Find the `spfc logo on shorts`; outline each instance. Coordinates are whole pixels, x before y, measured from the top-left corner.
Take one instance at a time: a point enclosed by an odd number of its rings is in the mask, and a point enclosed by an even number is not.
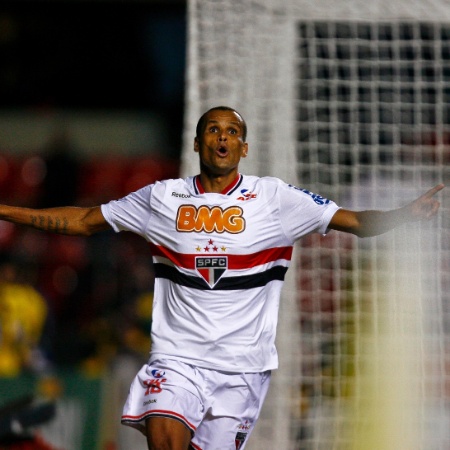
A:
[[[212,289],[214,287],[228,268],[228,258],[225,256],[213,256],[209,257],[203,256],[195,256],[195,267],[197,271],[209,285]]]
[[[240,450],[247,436],[247,433],[242,432],[238,432],[236,435],[235,440],[236,450]]]

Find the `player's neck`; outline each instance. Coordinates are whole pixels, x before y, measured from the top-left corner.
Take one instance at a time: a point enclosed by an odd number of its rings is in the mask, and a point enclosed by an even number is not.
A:
[[[229,189],[231,185],[235,184],[240,175],[236,170],[226,175],[218,176],[212,176],[207,174],[203,172],[199,175],[199,179],[204,192],[207,193],[223,193]]]

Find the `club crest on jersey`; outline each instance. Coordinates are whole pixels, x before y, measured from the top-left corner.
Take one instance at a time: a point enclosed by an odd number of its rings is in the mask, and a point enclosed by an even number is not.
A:
[[[211,288],[215,286],[222,276],[226,271],[228,267],[228,256],[195,256],[195,266],[196,270],[202,277]]]

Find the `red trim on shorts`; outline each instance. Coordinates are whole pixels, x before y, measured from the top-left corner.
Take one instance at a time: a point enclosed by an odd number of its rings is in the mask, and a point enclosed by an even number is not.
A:
[[[125,415],[121,417],[121,422],[138,422],[146,419],[152,416],[163,417],[171,418],[183,422],[193,433],[197,428],[192,424],[183,416],[177,413],[172,411],[162,410],[152,410],[137,416]]]

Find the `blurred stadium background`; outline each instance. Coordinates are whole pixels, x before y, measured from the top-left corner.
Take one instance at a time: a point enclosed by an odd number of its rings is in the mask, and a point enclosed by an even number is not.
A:
[[[243,172],[277,176],[355,208],[386,208],[398,206],[439,182],[450,183],[450,8],[445,0],[348,0],[339,2],[294,0],[85,1],[16,1],[0,3],[0,201],[30,206],[101,203],[157,179],[196,173],[198,161],[192,157],[193,132],[200,113],[217,104],[230,104],[243,113],[249,124],[250,155],[244,162]],[[282,300],[278,341],[281,367],[275,374],[263,414],[247,449],[332,450],[444,450],[450,449],[450,330],[449,283],[450,240],[449,201],[445,192],[442,213],[434,222],[402,229],[383,237],[363,241],[333,233],[326,237],[310,236],[299,244]],[[57,403],[56,417],[39,428],[40,444],[63,450],[138,450],[146,448],[140,435],[117,425],[121,406],[132,376],[148,353],[153,272],[146,246],[136,237],[106,233],[86,239],[51,236],[0,222],[0,273],[2,288],[0,315],[0,400],[5,403],[28,393]]]
[[[122,195],[157,179],[178,176],[184,101],[184,78],[186,35],[186,2],[174,0],[80,1],[13,1],[0,2],[0,202],[35,207],[70,204],[93,205]],[[31,394],[38,400],[56,400],[56,418],[39,428],[39,435],[51,448],[69,450],[146,448],[143,438],[131,430],[130,437],[119,435],[118,414],[132,374],[148,354],[153,272],[146,244],[130,235],[118,240],[111,232],[89,239],[52,236],[2,223],[0,228],[0,406]],[[112,386],[109,376],[114,365],[117,377],[124,377],[123,386],[115,379]],[[9,431],[0,426],[0,438]]]

